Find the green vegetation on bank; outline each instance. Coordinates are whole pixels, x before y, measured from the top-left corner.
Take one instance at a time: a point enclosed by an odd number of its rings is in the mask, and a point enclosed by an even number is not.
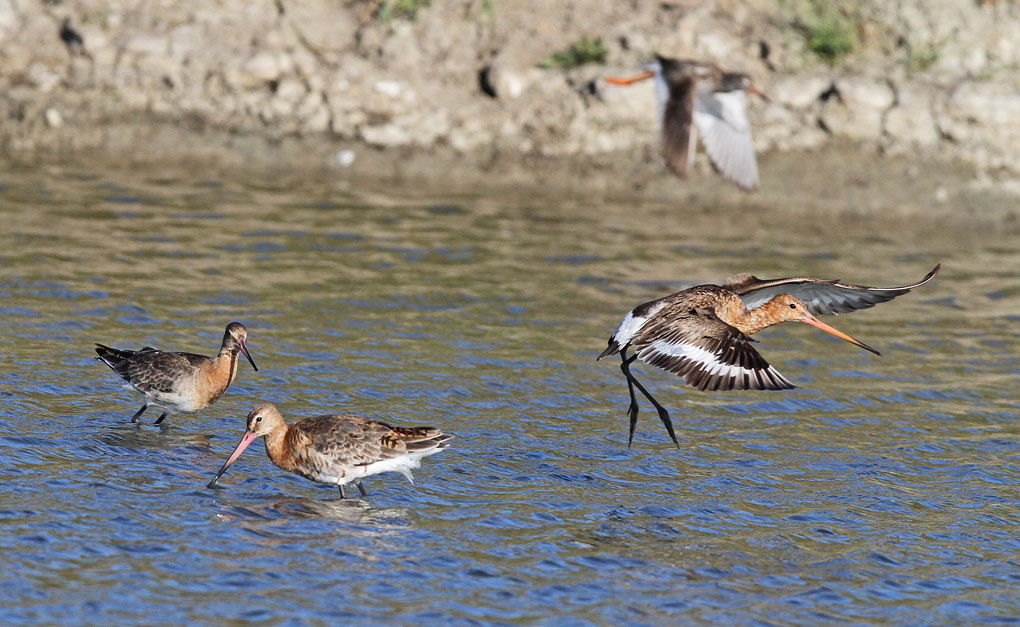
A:
[[[565,49],[551,53],[539,66],[546,68],[552,68],[559,67],[563,69],[571,69],[589,63],[605,64],[608,51],[601,38],[592,38],[586,35]]]
[[[835,65],[844,57],[856,51],[859,47],[860,32],[862,27],[861,5],[857,3],[841,1],[828,2],[824,0],[781,0],[780,7],[785,18],[804,39],[809,50],[830,65]]]
[[[401,18],[413,20],[420,9],[429,5],[430,0],[383,0],[376,13],[376,18],[381,21],[385,22],[397,18]]]

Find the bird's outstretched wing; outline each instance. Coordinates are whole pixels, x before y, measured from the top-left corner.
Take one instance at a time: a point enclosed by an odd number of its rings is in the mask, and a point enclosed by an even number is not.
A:
[[[916,283],[897,287],[882,288],[844,283],[839,280],[825,280],[813,278],[797,277],[778,279],[759,279],[749,274],[740,274],[728,279],[724,286],[739,295],[747,308],[752,309],[765,303],[778,294],[790,294],[800,299],[813,314],[820,315],[846,313],[868,308],[895,298],[927,283],[939,272],[941,264],[937,264],[925,277]]]
[[[724,322],[710,309],[700,309],[662,319],[662,323],[642,330],[642,335],[631,340],[638,357],[644,362],[682,377],[686,383],[701,390],[720,391],[735,389],[788,389],[796,387],[766,361],[751,344],[754,340],[734,327]]]
[[[759,178],[749,119],[747,115],[747,102],[744,90],[738,89],[732,91],[716,92],[704,88],[698,89],[694,101],[693,119],[701,136],[707,153],[718,171],[744,189],[749,191],[758,187]]]

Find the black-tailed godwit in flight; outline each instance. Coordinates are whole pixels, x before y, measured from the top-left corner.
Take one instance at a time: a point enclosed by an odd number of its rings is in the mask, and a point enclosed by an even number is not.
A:
[[[629,85],[648,78],[654,78],[661,138],[661,151],[667,168],[678,176],[685,176],[693,160],[696,143],[695,125],[701,135],[706,151],[718,171],[747,191],[757,189],[759,178],[747,109],[746,91],[766,97],[754,87],[746,74],[727,72],[709,63],[690,60],[676,60],[656,55],[656,60],[646,65],[646,71],[630,78],[606,77],[607,82],[618,85]]]
[[[159,424],[171,413],[199,411],[214,403],[227,389],[236,377],[238,353],[243,353],[255,371],[259,371],[246,347],[247,330],[243,324],[234,321],[226,327],[219,352],[215,358],[190,353],[163,351],[148,346],[138,351],[113,348],[96,343],[98,358],[126,381],[144,397],[144,404],[132,417],[131,422],[139,423],[141,415],[152,405],[164,410],[154,424]]]
[[[412,469],[419,467],[421,458],[441,452],[452,437],[433,427],[396,427],[355,414],[333,414],[310,417],[287,424],[274,405],[264,404],[254,408],[247,416],[245,433],[235,449],[207,486],[213,488],[227,469],[257,437],[263,436],[267,455],[277,467],[317,482],[338,486],[342,498],[346,498],[345,485],[355,483],[363,497],[367,495],[361,479],[383,472],[399,472],[413,484]]]
[[[640,305],[627,314],[597,360],[619,353],[622,360],[621,367],[629,388],[630,445],[633,438],[638,412],[635,387],[653,404],[674,443],[679,446],[668,412],[630,372],[630,364],[637,359],[682,377],[686,383],[703,391],[790,389],[796,387],[766,361],[751,345],[751,335],[770,326],[791,320],[809,324],[874,353],[878,351],[818,320],[815,315],[846,313],[868,308],[906,293],[929,282],[941,268],[939,263],[920,282],[900,287],[881,288],[843,283],[839,281],[797,277],[764,281],[746,273],[729,278],[724,285],[700,285]],[[629,348],[635,350],[633,355],[626,355]]]

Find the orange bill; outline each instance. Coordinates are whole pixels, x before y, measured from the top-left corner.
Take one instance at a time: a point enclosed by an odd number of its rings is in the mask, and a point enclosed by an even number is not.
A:
[[[652,77],[654,76],[654,71],[649,70],[628,78],[612,77],[605,77],[605,81],[610,84],[626,86]]]
[[[767,102],[771,102],[771,99],[763,92],[758,89],[753,85],[747,87],[747,91],[760,97]]]
[[[839,338],[871,352],[877,355],[881,355],[881,353],[860,341],[836,329],[821,321],[810,313],[806,313],[802,322],[818,328]]]

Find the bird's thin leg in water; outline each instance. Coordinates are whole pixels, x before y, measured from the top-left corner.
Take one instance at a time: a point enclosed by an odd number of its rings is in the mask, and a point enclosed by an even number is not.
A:
[[[132,423],[140,423],[139,417],[148,409],[148,404],[144,404],[132,417],[131,420]]]
[[[624,358],[621,368],[628,380],[629,386],[632,382],[652,404],[656,409],[660,418],[672,440],[679,450],[680,447],[668,411],[658,402],[630,372],[629,366],[632,361],[637,358],[637,354],[628,359]],[[634,400],[633,390],[631,390],[632,403],[636,408],[636,403]],[[636,419],[636,411],[632,419],[632,430]]]
[[[168,412],[164,411],[161,415],[153,424],[157,425],[162,423],[167,417],[168,416]]]
[[[341,499],[346,499],[346,495],[344,485],[338,485],[341,497]]]
[[[363,485],[361,481],[358,481],[356,484],[360,492],[362,497],[367,497],[367,492]]]
[[[636,426],[638,412],[639,410],[634,390],[633,378],[629,371],[629,364],[638,357],[635,355],[629,358],[626,357],[626,347],[620,352],[622,361],[621,365],[621,369],[624,374],[627,381],[630,398],[630,404],[627,411],[629,419],[629,432],[628,447],[632,446],[631,445]]]

